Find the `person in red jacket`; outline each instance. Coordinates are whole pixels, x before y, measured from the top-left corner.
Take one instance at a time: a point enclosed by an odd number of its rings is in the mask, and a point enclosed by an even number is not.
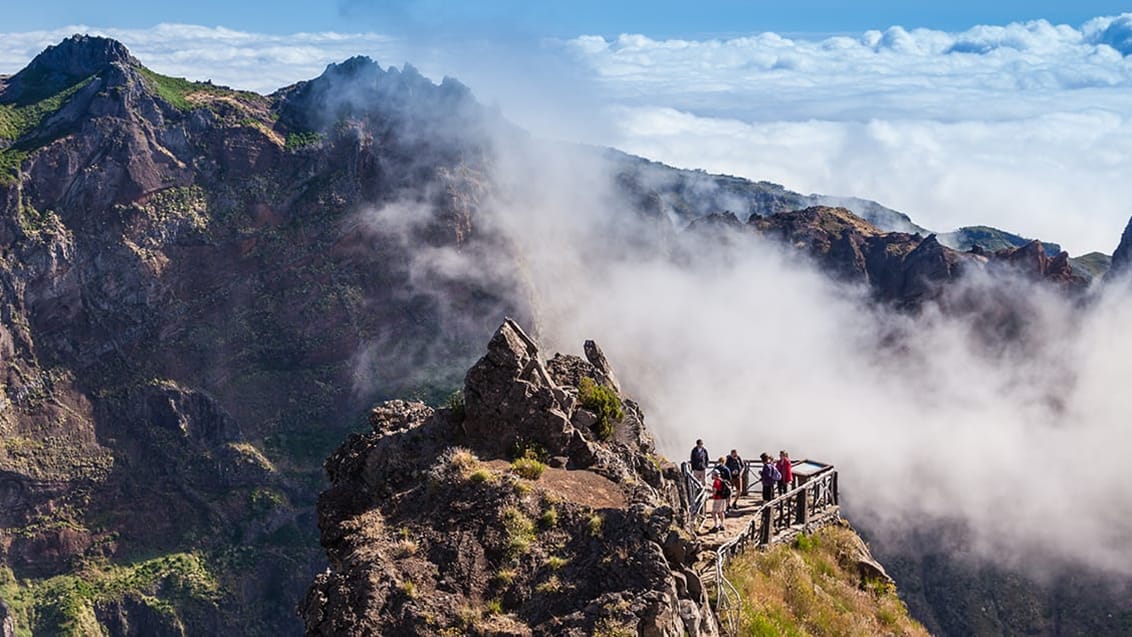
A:
[[[778,494],[781,495],[791,488],[792,484],[792,465],[788,454],[785,450],[781,450],[779,459],[776,463],[776,467],[781,475],[781,478],[778,484]]]
[[[712,483],[711,510],[713,521],[713,525],[711,532],[718,532],[723,530],[723,525],[728,498],[724,490],[724,481],[719,470],[712,470]]]

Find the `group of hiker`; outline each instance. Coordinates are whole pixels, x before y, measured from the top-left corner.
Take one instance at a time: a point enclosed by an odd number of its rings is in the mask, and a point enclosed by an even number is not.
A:
[[[711,490],[710,507],[713,524],[711,532],[721,531],[727,510],[736,505],[742,490],[742,476],[744,464],[736,449],[732,449],[729,455],[720,458],[711,470],[709,483],[709,454],[700,438],[691,451],[690,465],[693,475],[707,489]],[[759,474],[764,502],[774,499],[776,488],[779,496],[791,488],[793,478],[792,463],[786,450],[780,450],[778,460],[774,460],[769,453],[760,453],[762,465]]]

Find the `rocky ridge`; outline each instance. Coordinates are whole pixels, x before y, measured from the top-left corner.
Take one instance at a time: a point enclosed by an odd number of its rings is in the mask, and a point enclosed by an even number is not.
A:
[[[704,588],[692,568],[699,545],[688,532],[677,467],[658,457],[638,406],[614,390],[613,374],[596,343],[586,343],[587,359],[559,354],[545,363],[533,341],[510,319],[494,333],[485,355],[467,372],[461,407],[434,410],[420,403],[392,401],[375,408],[371,420],[374,432],[354,435],[326,463],[331,486],[319,499],[320,531],[332,566],[315,580],[301,609],[309,634],[422,634],[551,635],[633,634],[663,636],[719,634]],[[610,439],[602,440],[593,427],[599,416],[580,395],[583,377],[608,389],[624,409]],[[510,457],[545,458],[550,466],[530,480]]]
[[[991,253],[977,245],[964,252],[942,245],[936,236],[883,231],[844,208],[816,206],[762,217],[752,216],[745,224],[730,214],[711,214],[695,221],[689,227],[690,232],[711,233],[716,240],[731,232],[759,234],[800,250],[839,280],[867,285],[877,299],[907,308],[916,308],[928,301],[939,300],[951,285],[971,271],[1011,274],[1053,285],[1071,293],[1080,293],[1087,289],[1092,279],[1073,270],[1068,253],[1062,251],[1051,257],[1042,242],[1035,240],[1018,247],[1007,247]]]

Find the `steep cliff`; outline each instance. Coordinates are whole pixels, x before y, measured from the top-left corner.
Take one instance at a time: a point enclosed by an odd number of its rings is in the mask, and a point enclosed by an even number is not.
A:
[[[331,486],[319,499],[320,530],[332,568],[317,578],[301,608],[309,634],[395,634],[590,635],[594,634],[713,635],[718,633],[703,585],[690,568],[699,546],[689,532],[676,467],[658,457],[638,406],[613,390],[611,371],[595,345],[587,347],[590,360],[560,355],[545,363],[533,341],[509,320],[498,329],[485,354],[467,373],[462,402],[438,411],[419,403],[389,402],[373,410],[373,433],[353,435],[326,463]],[[600,428],[604,415],[587,392],[596,390],[620,417]]]

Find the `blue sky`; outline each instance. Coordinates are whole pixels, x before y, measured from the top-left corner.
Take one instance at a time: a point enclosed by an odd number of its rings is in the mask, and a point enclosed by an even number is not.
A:
[[[52,29],[77,23],[97,27],[142,28],[170,22],[215,26],[273,34],[313,31],[374,30],[392,34],[428,32],[455,35],[510,33],[518,35],[566,37],[584,34],[615,36],[621,33],[640,33],[658,38],[723,37],[762,31],[823,34],[881,29],[895,25],[957,31],[979,24],[997,24],[1043,18],[1049,21],[1076,26],[1093,17],[1132,11],[1132,2],[1020,0],[934,2],[814,0],[718,0],[702,2],[664,0],[636,1],[582,0],[559,2],[531,0],[483,0],[476,2],[454,2],[450,0],[342,0],[334,3],[317,0],[238,1],[204,0],[181,2],[57,0],[44,2],[6,3],[3,30],[8,32]]]

